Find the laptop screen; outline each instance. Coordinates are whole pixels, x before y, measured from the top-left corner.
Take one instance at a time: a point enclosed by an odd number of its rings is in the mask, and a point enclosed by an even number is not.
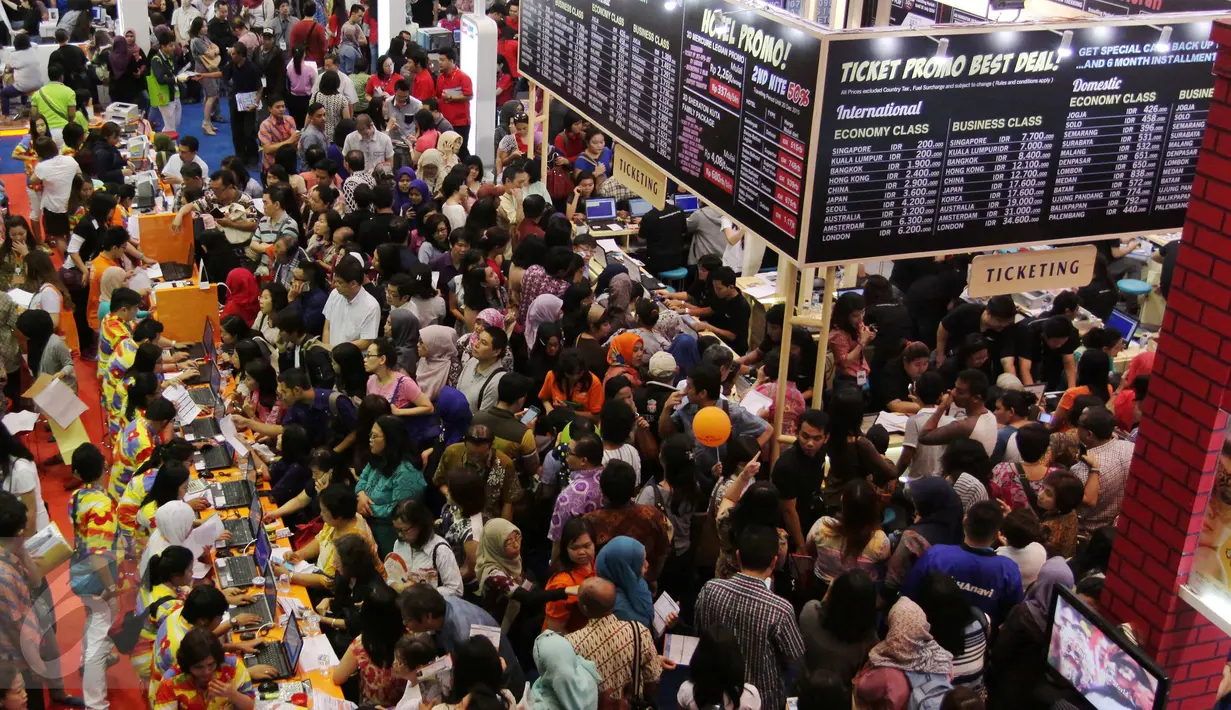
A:
[[[651,209],[651,205],[646,199],[636,198],[629,201],[630,214],[634,217],[640,217],[647,213]]]
[[[597,220],[614,219],[616,215],[616,204],[614,198],[589,198],[586,203],[586,216],[587,220]]]
[[[204,330],[202,338],[202,344],[205,355],[210,361],[216,360],[216,353],[214,329],[212,325],[212,321],[207,318],[205,322]]]
[[[677,194],[673,201],[675,205],[685,212],[690,213],[699,208],[699,199],[696,195],[682,194]]]
[[[267,565],[271,555],[271,544],[268,534],[263,525],[257,522],[255,549],[255,560],[257,569],[264,569]],[[253,508],[259,510],[259,506],[254,504]]]
[[[1138,326],[1138,321],[1132,318],[1120,311],[1115,310],[1107,320],[1105,324],[1108,328],[1118,331],[1126,342],[1130,341],[1133,337]]]
[[[303,638],[298,625],[298,620],[295,614],[291,614],[286,626],[283,642],[288,662],[289,670],[295,674],[303,644]]]

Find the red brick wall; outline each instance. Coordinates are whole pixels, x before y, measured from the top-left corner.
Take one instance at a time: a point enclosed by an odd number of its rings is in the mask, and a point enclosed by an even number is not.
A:
[[[1215,468],[1228,417],[1222,408],[1231,409],[1231,22],[1215,23],[1211,39],[1219,44],[1214,94],[1181,243],[1127,491],[1120,517],[1102,604],[1115,621],[1132,623],[1140,641],[1172,677],[1171,708],[1206,710],[1214,705],[1214,697],[1231,645],[1231,638],[1177,597],[1178,588],[1187,581],[1207,501],[1215,482]]]

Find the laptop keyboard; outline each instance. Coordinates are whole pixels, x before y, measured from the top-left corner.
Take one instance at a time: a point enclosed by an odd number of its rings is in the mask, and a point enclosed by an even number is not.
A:
[[[232,618],[239,614],[248,613],[254,614],[260,618],[260,622],[253,626],[244,627],[240,630],[248,630],[263,626],[272,624],[274,621],[269,607],[268,598],[262,595],[253,603],[240,606],[233,606],[229,608],[229,612]]]
[[[202,417],[194,420],[188,426],[183,427],[183,431],[188,434],[192,434],[196,439],[207,439],[212,438],[221,434],[221,429],[216,419],[212,417]]]
[[[228,572],[229,582],[229,586],[247,586],[251,585],[253,578],[257,576],[257,571],[254,558],[250,556],[244,557],[233,557],[228,559],[226,567]]]
[[[207,407],[212,407],[220,404],[216,395],[211,388],[197,388],[188,390],[191,398],[193,402],[200,406]]]
[[[194,386],[198,385],[209,384],[213,375],[215,365],[207,362],[201,364],[198,368],[198,374],[190,378],[184,378],[182,381],[185,386]],[[204,356],[204,352],[199,356],[192,356],[199,358]]]
[[[254,540],[253,533],[250,522],[247,518],[225,518],[223,522],[224,529],[231,533],[231,540],[228,546],[232,547],[246,545]]]
[[[271,666],[278,671],[278,677],[286,677],[291,675],[281,644],[276,642],[267,642],[257,654],[245,657],[245,663],[250,667],[255,664]]]
[[[226,448],[221,446],[212,446],[207,448],[202,452],[202,456],[205,463],[210,470],[230,467],[233,462]]]
[[[164,262],[160,264],[163,279],[169,281],[175,281],[187,279],[192,276],[192,269],[188,265],[172,262]]]
[[[245,481],[229,481],[225,482],[212,484],[216,497],[220,494],[225,501],[226,507],[240,507],[249,505],[251,502],[250,498],[251,492],[250,485]],[[222,447],[214,447],[220,450]]]

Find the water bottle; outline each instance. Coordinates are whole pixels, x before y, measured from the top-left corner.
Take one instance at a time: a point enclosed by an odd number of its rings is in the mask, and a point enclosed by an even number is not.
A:
[[[289,573],[282,573],[277,580],[277,589],[279,594],[285,595],[290,593],[291,589],[291,581]]]
[[[308,636],[315,636],[320,634],[320,616],[314,612],[309,612],[304,618],[305,626],[304,633]]]
[[[239,456],[239,470],[243,479],[251,479],[253,472],[253,468],[250,456]]]

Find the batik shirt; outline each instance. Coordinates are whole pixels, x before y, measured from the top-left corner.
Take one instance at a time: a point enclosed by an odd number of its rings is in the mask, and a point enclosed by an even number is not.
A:
[[[158,627],[152,647],[149,680],[149,701],[152,706],[156,701],[162,679],[174,675],[175,659],[180,643],[192,626],[182,618],[182,607],[168,613]]]
[[[154,525],[153,516],[157,506],[155,501],[142,505],[153,486],[158,472],[156,468],[130,480],[117,505],[118,531],[124,541],[128,559],[139,559],[144,551]]]
[[[225,710],[234,707],[229,699],[213,695],[207,691],[199,689],[193,676],[187,671],[179,671],[178,667],[160,683],[153,705],[154,710]],[[215,678],[246,695],[255,698],[255,687],[242,661],[232,654],[226,654],[223,663],[216,669]]]
[[[147,616],[147,620],[141,631],[138,641],[131,654],[132,665],[141,679],[148,681],[152,662],[154,644],[158,630],[164,620],[181,609],[190,587],[174,587],[164,584],[157,585],[151,590],[143,584],[140,589],[139,599],[136,612]],[[153,603],[166,597],[172,598],[159,606],[150,618],[147,612]]]
[[[158,441],[158,435],[143,415],[139,415],[121,431],[117,440],[114,454],[115,458],[111,471],[110,483],[108,489],[114,499],[118,500],[123,496],[134,472],[151,456]]]
[[[108,362],[123,340],[131,340],[131,330],[126,322],[113,313],[109,313],[103,320],[100,327],[99,355],[103,362]]]

